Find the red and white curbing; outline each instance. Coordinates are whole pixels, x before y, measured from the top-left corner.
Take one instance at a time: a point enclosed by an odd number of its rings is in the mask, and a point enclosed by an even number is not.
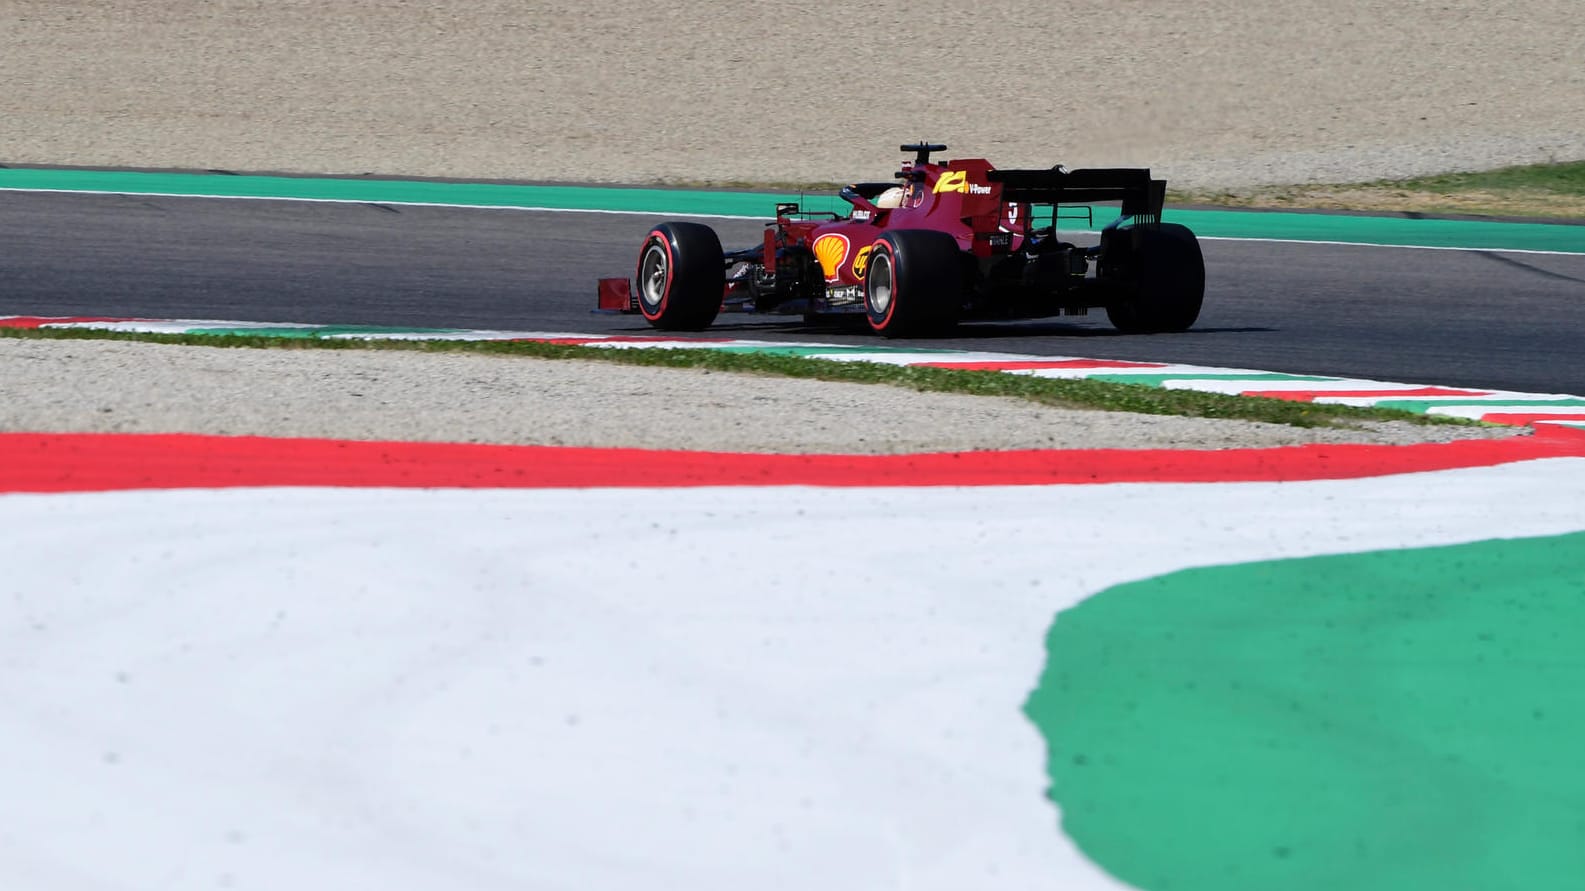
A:
[[[99,317],[0,316],[0,328],[78,329],[167,334],[203,334],[324,339],[488,341],[530,341],[613,349],[722,349],[790,353],[817,360],[992,371],[1055,378],[1105,380],[1203,392],[1360,406],[1381,406],[1507,425],[1558,425],[1585,429],[1585,397],[1563,394],[1539,394],[1260,371],[1250,369],[972,351],[930,350],[723,338],[688,339],[663,336],[602,335],[568,332],[456,329],[395,328],[197,320],[165,320]]]

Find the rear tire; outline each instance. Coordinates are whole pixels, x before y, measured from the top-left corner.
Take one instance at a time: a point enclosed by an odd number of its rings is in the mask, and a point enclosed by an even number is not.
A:
[[[640,311],[649,323],[657,329],[695,331],[709,327],[719,312],[725,289],[725,261],[719,238],[709,226],[688,222],[669,222],[657,225],[647,236],[639,256],[634,290]]]
[[[963,268],[956,239],[946,233],[930,230],[894,230],[885,233],[874,243],[864,282],[865,307],[870,329],[884,336],[892,337],[934,333],[949,329],[957,322],[963,291]]]
[[[1107,307],[1108,318],[1117,329],[1126,333],[1180,332],[1189,329],[1197,319],[1203,304],[1205,277],[1203,256],[1197,239],[1190,230],[1179,224],[1161,223],[1158,228],[1123,229],[1113,230],[1098,275],[1113,285],[1114,295]],[[1136,231],[1139,237],[1137,246],[1132,241]]]

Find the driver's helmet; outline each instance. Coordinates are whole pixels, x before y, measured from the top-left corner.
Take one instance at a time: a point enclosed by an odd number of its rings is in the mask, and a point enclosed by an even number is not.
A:
[[[905,189],[899,186],[894,186],[883,191],[873,202],[877,208],[886,209],[897,208],[901,206],[905,195]]]

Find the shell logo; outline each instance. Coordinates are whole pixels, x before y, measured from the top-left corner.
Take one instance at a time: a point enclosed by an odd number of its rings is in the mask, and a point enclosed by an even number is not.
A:
[[[846,236],[838,234],[827,234],[819,237],[812,243],[812,251],[820,264],[827,280],[837,280],[838,271],[848,255],[850,244]]]

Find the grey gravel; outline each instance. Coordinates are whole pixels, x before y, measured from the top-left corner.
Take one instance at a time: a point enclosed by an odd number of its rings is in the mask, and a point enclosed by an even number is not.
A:
[[[153,433],[158,432],[764,452],[865,454],[1039,448],[1215,448],[1281,446],[1315,442],[1409,443],[1475,436],[1508,436],[1513,431],[1384,423],[1357,430],[1312,430],[1260,423],[1047,408],[1019,400],[909,391],[895,387],[506,356],[351,350],[300,350],[191,347],[132,342],[0,340],[0,431]]]
[[[649,6],[617,0],[463,3],[129,0],[88,3],[0,2],[0,163],[133,166],[604,182],[836,181],[887,176],[899,141],[928,138],[1006,166],[1148,165],[1181,187],[1362,180],[1585,156],[1585,21],[1575,0],[1335,0],[1294,4],[1077,0],[1052,8],[1009,0],[951,4],[688,0]],[[0,341],[0,430],[162,431],[756,450],[883,452],[951,449],[1096,446],[1209,448],[1321,441],[1403,442],[1491,432],[1394,425],[1362,431],[1308,431],[1246,423],[1064,411],[999,400],[695,372],[481,357],[199,349],[130,344]]]
[[[1585,158],[1585,19],[1576,0],[1334,0],[1276,4],[1235,0],[1073,0],[1053,5],[1008,0],[956,3],[723,0],[431,3],[276,0],[113,0],[93,2],[0,2],[0,162],[276,170],[616,182],[726,180],[843,181],[886,178],[895,167],[897,143],[923,137],[948,143],[959,157],[985,156],[1002,166],[1150,166],[1180,187],[1362,180],[1525,162]]]

